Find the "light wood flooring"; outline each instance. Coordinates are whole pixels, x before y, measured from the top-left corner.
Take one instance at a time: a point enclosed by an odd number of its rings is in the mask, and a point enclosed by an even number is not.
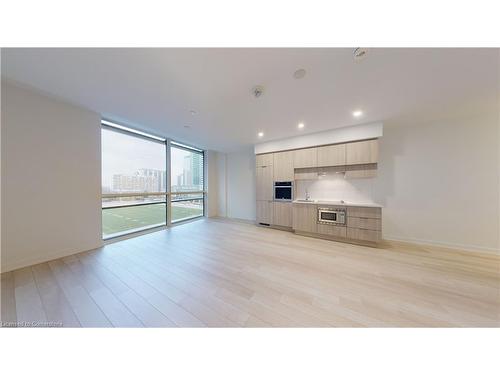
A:
[[[16,322],[35,322],[50,326],[85,327],[389,327],[500,327],[500,260],[498,255],[407,245],[386,245],[382,248],[372,248],[305,237],[239,222],[215,219],[205,219],[169,229],[114,243],[98,249],[2,274],[1,319],[4,326]]]

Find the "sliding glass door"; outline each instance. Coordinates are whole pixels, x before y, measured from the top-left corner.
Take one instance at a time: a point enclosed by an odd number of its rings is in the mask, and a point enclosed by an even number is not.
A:
[[[205,184],[204,151],[172,141],[154,136],[105,121],[103,121],[102,134],[102,222],[103,238],[105,239],[203,216],[204,212]],[[167,165],[167,150],[171,152]]]
[[[180,144],[176,142],[170,142],[171,168],[171,220],[173,223],[202,216],[204,215],[204,155],[203,151]]]

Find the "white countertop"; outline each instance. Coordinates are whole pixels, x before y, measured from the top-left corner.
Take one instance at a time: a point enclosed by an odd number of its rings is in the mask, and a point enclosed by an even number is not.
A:
[[[358,202],[342,201],[344,202],[338,201],[313,200],[306,201],[302,200],[294,200],[293,203],[300,204],[305,204],[326,205],[330,205],[350,207],[371,207],[382,208],[382,205],[380,205],[376,203],[362,203]]]

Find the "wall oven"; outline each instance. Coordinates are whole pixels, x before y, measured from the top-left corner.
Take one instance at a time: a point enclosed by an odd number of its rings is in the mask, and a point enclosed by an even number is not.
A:
[[[338,225],[345,226],[346,224],[346,211],[347,210],[333,207],[318,207],[318,218],[317,223],[322,224]]]
[[[287,181],[285,182],[274,182],[274,200],[281,201],[292,201],[293,199],[293,182]]]

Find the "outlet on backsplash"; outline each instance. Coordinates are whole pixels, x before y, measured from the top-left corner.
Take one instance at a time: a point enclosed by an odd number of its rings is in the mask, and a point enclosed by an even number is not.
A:
[[[320,200],[329,200],[333,201],[342,200],[352,202],[373,202],[373,186],[375,182],[374,178],[366,179],[345,179],[343,173],[323,176],[314,180],[295,180],[295,199],[306,199],[306,189],[311,199]]]

